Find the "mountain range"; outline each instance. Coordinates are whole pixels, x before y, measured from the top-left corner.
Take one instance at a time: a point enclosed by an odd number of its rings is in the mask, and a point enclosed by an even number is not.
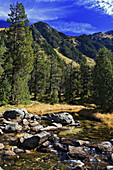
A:
[[[82,34],[84,35],[76,36],[68,36],[61,32],[59,32],[51,27],[46,23],[42,22],[38,22],[36,23],[31,25],[30,28],[32,32],[34,41],[39,44],[40,48],[48,55],[56,55],[60,57],[66,61],[67,63],[71,61],[74,61],[75,63],[79,63],[84,55],[85,55],[90,63],[94,63],[94,61],[98,52],[99,49],[105,46],[107,48],[113,52],[113,30],[103,33],[101,32],[90,35]],[[0,22],[0,26],[1,28],[4,26],[5,22],[1,21],[3,22]],[[6,27],[8,27],[7,23],[6,21]]]

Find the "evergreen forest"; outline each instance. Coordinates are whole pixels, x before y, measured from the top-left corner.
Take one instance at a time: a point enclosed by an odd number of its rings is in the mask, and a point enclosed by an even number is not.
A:
[[[107,32],[108,37],[104,37],[102,33],[91,35],[83,35],[75,37],[70,37],[63,34],[52,28],[47,24],[40,22],[34,24],[30,26],[29,21],[25,12],[25,9],[22,3],[17,3],[10,6],[10,14],[8,14],[8,21],[10,25],[9,29],[5,29],[0,32],[0,105],[11,104],[28,104],[32,100],[53,104],[56,103],[81,104],[81,105],[93,103],[105,111],[111,111],[113,108],[113,38],[108,38],[113,32]],[[59,54],[68,58],[71,62],[68,62],[63,58]]]

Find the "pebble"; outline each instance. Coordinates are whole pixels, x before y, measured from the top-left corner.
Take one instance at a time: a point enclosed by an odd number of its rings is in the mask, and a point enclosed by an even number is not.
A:
[[[8,156],[15,156],[16,155],[15,152],[11,151],[12,150],[7,150],[7,152],[6,150],[4,154]]]
[[[4,144],[0,143],[0,150],[4,149]]]

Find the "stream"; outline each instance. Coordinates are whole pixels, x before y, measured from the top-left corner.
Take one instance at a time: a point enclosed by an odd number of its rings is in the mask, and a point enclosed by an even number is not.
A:
[[[26,170],[24,169],[33,170],[62,170],[81,169],[81,167],[84,169],[98,170],[107,169],[107,167],[112,166],[113,166],[113,162],[111,158],[111,151],[110,153],[102,152],[102,153],[96,150],[94,145],[95,145],[99,142],[104,141],[110,141],[113,137],[113,129],[109,129],[103,122],[100,122],[92,120],[88,120],[82,117],[73,117],[75,118],[75,122],[80,122],[80,126],[74,127],[76,126],[65,126],[69,129],[67,130],[60,130],[54,131],[54,135],[55,134],[62,139],[65,138],[69,140],[68,142],[72,141],[79,140],[89,141],[91,146],[92,147],[86,146],[85,149],[88,153],[88,158],[82,161],[74,159],[68,159],[65,152],[63,151],[57,150],[50,145],[49,144],[49,148],[51,148],[51,152],[47,151],[48,152],[42,152],[36,149],[34,149],[27,153],[19,153],[14,156],[7,156],[3,154],[3,150],[0,150],[0,156],[1,154],[0,161],[0,167],[4,170]],[[16,133],[6,133],[1,136],[0,137],[0,143],[3,143],[6,149],[10,147],[8,139],[16,137]]]

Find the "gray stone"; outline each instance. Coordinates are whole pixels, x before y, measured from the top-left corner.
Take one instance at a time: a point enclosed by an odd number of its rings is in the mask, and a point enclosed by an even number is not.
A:
[[[8,156],[15,156],[17,154],[13,153],[15,152],[11,150],[7,150],[7,152],[6,150],[4,154]]]
[[[113,139],[110,140],[110,141],[113,146]]]
[[[59,129],[59,127],[53,126],[48,126],[44,128],[41,128],[42,131],[48,131],[55,130]]]
[[[87,152],[83,150],[85,149],[82,147],[69,146],[69,153],[68,151],[67,155],[69,158],[73,158],[82,160],[86,158],[87,156]]]
[[[58,123],[53,123],[51,124],[59,128],[62,127],[62,124]]]
[[[30,127],[31,126],[33,127],[38,125],[40,124],[36,121],[31,121],[30,123]]]
[[[30,119],[35,116],[31,113],[26,113],[25,115],[25,119]]]
[[[11,119],[17,119],[19,117],[21,119],[23,119],[25,115],[24,111],[22,111],[22,110],[17,108],[13,108],[13,109],[5,111],[3,115],[5,119],[8,119],[6,120]]]
[[[55,150],[66,152],[67,152],[67,146],[59,143],[57,142],[58,143],[54,143],[54,145],[53,145]]]
[[[107,166],[106,169],[109,170],[113,170],[113,166]]]
[[[21,131],[22,130],[22,126],[17,123],[16,124],[10,125],[6,125],[4,130],[6,131],[4,132],[8,132],[11,133],[9,132]]]
[[[0,150],[4,149],[4,144],[0,143]]]
[[[81,146],[82,145],[89,145],[91,143],[88,141],[80,140],[76,140],[76,143]]]
[[[30,130],[31,129],[27,124],[24,128],[23,126],[23,130],[26,131]]]
[[[102,152],[112,152],[113,148],[112,144],[108,141],[103,141],[105,142],[102,142],[97,145],[97,149]]]
[[[3,132],[1,128],[0,131],[0,135],[3,135]]]
[[[52,143],[50,141],[48,141],[44,142],[41,146],[43,147],[47,147]]]
[[[47,141],[50,135],[50,134],[44,131],[42,132],[41,132],[35,135],[27,134],[23,136],[19,139],[19,143],[18,144],[22,147],[29,149],[31,149],[35,148],[43,143]]]
[[[60,123],[64,125],[65,124],[74,124],[75,122],[71,114],[64,112],[66,113],[61,113],[57,114],[53,113],[49,114],[50,121],[51,120],[52,120],[57,123]]]
[[[29,125],[29,123],[27,119],[23,119],[23,124],[25,125]]]
[[[41,116],[35,115],[34,114],[34,118],[37,120],[40,120],[41,118]]]
[[[16,154],[21,153],[25,153],[25,150],[21,149],[15,149],[14,151]]]
[[[35,131],[36,132],[40,132],[38,131],[44,127],[41,125],[37,125],[39,126],[32,127],[31,130]]]

